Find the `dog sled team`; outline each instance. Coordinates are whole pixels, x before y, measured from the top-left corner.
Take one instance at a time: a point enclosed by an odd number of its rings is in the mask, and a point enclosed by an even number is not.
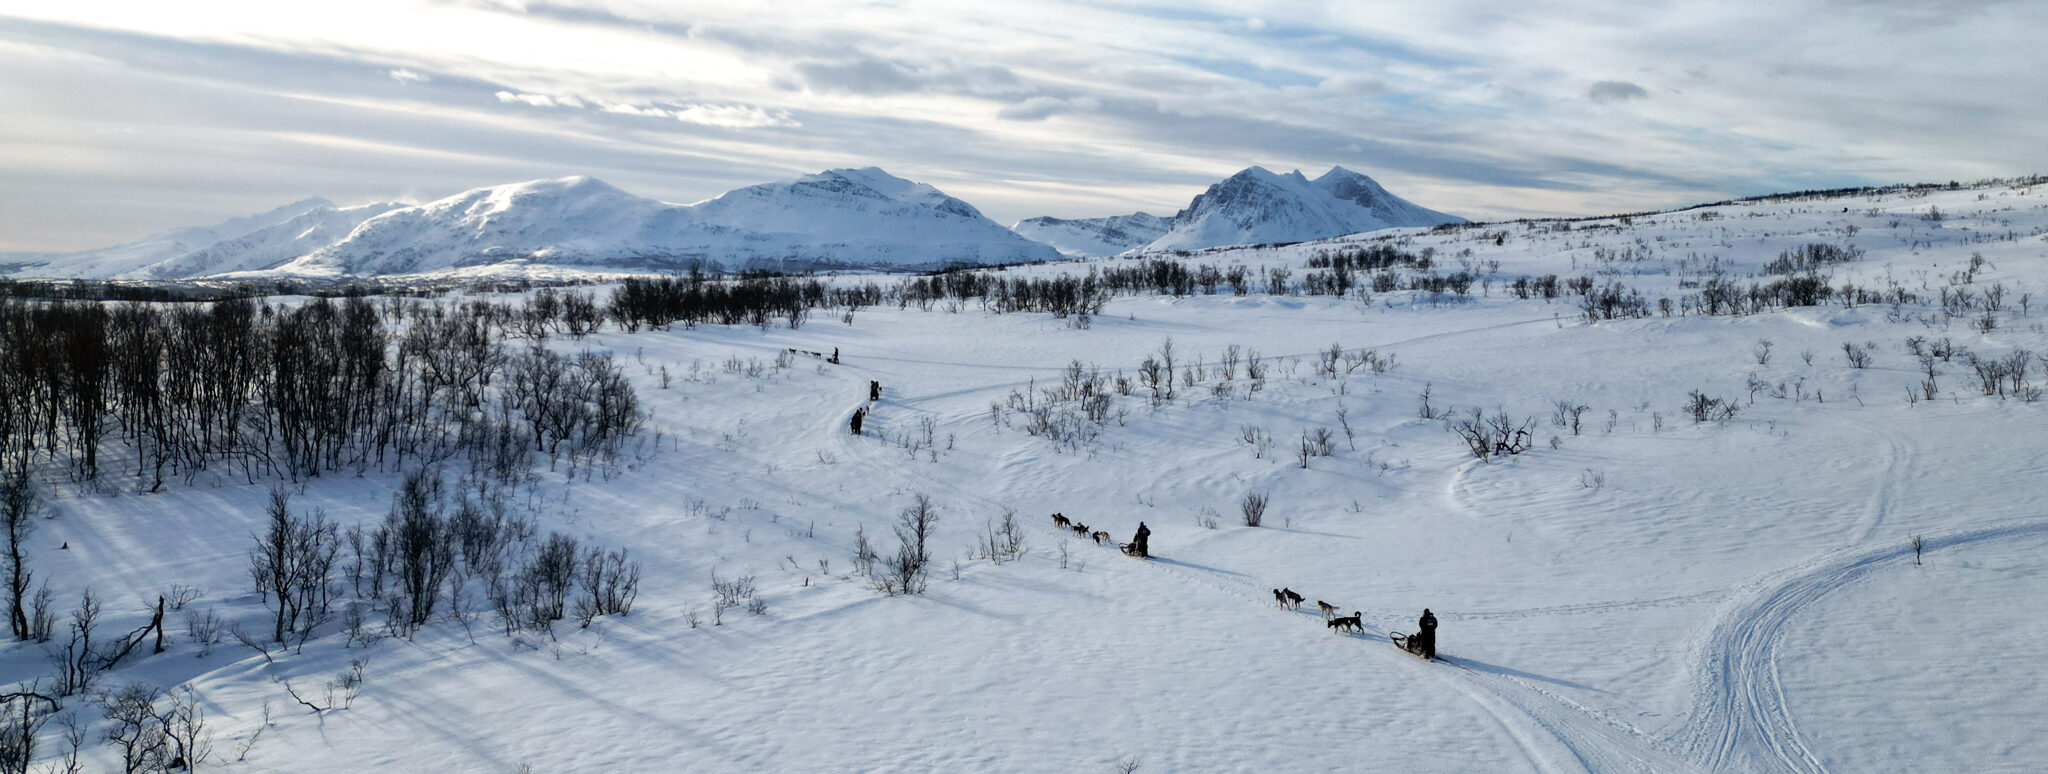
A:
[[[862,435],[862,427],[874,404],[881,400],[882,389],[879,381],[871,380],[869,386],[869,397],[867,403],[857,408],[850,418],[849,423],[849,430],[852,435]],[[833,357],[837,358],[837,352],[835,348]],[[835,358],[832,362],[837,362]]]
[[[1426,607],[1418,621],[1418,632],[1412,635],[1397,632],[1389,634],[1395,645],[1411,653],[1428,660],[1435,660],[1435,632],[1438,622],[1433,613]],[[1323,600],[1317,600],[1317,604],[1329,630],[1341,633],[1363,634],[1362,611],[1354,611],[1348,616],[1339,616],[1339,607]],[[1279,588],[1271,590],[1277,605],[1285,609],[1299,610],[1306,597],[1289,588]]]
[[[1141,522],[1131,543],[1118,544],[1107,531],[1096,530],[1061,513],[1052,513],[1051,518],[1055,529],[1071,531],[1100,545],[1113,545],[1127,555],[1139,558],[1149,558],[1149,528]],[[1426,608],[1418,621],[1418,630],[1416,634],[1392,633],[1391,638],[1398,647],[1427,660],[1435,660],[1435,632],[1438,619]],[[1362,611],[1354,610],[1349,616],[1339,615],[1340,608],[1324,600],[1317,600],[1317,605],[1329,629],[1334,632],[1363,635]],[[1277,588],[1271,590],[1276,604],[1284,609],[1299,610],[1307,598],[1290,588]]]
[[[1093,530],[1087,525],[1077,522],[1059,513],[1054,513],[1051,518],[1056,529],[1069,530],[1086,539],[1090,539],[1098,545],[1108,544],[1113,546],[1126,555],[1138,558],[1149,558],[1149,528],[1141,521],[1131,543],[1117,543],[1107,531]]]

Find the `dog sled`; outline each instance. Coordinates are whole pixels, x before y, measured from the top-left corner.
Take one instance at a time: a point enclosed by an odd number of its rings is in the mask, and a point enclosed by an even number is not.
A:
[[[1149,554],[1139,552],[1135,543],[1118,543],[1118,550],[1123,554],[1135,558],[1144,559],[1149,558]]]
[[[1424,657],[1426,652],[1422,637],[1398,632],[1390,633],[1390,638],[1397,647],[1417,657]]]

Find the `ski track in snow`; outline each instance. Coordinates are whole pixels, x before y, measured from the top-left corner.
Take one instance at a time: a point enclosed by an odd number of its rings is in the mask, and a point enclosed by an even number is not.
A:
[[[1787,709],[1779,672],[1777,646],[1788,625],[1803,609],[1881,567],[1904,561],[1914,550],[1906,543],[1851,550],[1827,556],[1789,572],[1789,576],[1765,586],[1718,623],[1703,646],[1700,667],[1695,671],[1694,712],[1677,738],[1683,753],[1709,771],[1762,771],[1827,772],[1823,760],[1806,746],[1796,722]],[[1926,552],[2048,532],[2048,520],[1975,527],[1926,535]]]

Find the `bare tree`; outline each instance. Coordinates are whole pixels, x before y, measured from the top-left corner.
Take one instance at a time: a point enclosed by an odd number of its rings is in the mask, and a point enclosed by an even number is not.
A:
[[[1489,417],[1476,407],[1469,418],[1451,421],[1450,430],[1464,441],[1475,458],[1490,462],[1492,457],[1517,455],[1528,449],[1531,438],[1530,429],[1535,421],[1533,417],[1517,423],[1502,410]]]
[[[1870,352],[1868,347],[1850,342],[1843,342],[1842,347],[1847,363],[1851,368],[1860,369],[1864,368],[1869,364]]]
[[[394,497],[393,507],[380,531],[385,533],[388,556],[383,563],[395,573],[398,586],[393,602],[392,615],[411,627],[419,627],[430,619],[438,603],[444,582],[455,565],[456,543],[447,519],[442,516],[439,473],[430,469],[420,469],[408,473]],[[573,551],[569,561],[573,569]]]
[[[160,720],[156,704],[162,693],[158,688],[141,683],[134,683],[100,698],[109,725],[105,732],[107,740],[119,748],[124,774],[168,770],[171,762],[168,756],[168,730]]]
[[[919,494],[914,496],[913,503],[900,513],[895,531],[899,546],[896,555],[889,559],[884,573],[876,581],[877,589],[889,595],[920,594],[926,589],[927,569],[930,559],[928,542],[938,520],[938,513],[929,496]]]
[[[63,644],[51,646],[49,654],[58,673],[54,691],[61,696],[75,695],[89,689],[103,669],[103,664],[93,642],[101,609],[98,599],[88,587],[81,595],[79,605],[71,612],[68,637]]]
[[[1574,436],[1580,435],[1582,416],[1591,407],[1571,400],[1557,400],[1555,404],[1555,412],[1553,416],[1553,422],[1560,428],[1568,427]]]
[[[0,531],[5,533],[4,561],[5,587],[11,633],[18,640],[30,640],[34,634],[28,601],[28,593],[34,575],[28,567],[23,545],[35,526],[34,517],[39,507],[39,497],[25,463],[0,479]]]
[[[325,618],[329,599],[329,576],[340,546],[336,529],[318,510],[310,515],[294,515],[289,508],[290,493],[282,487],[272,489],[268,511],[268,527],[250,556],[250,575],[274,613],[273,640],[281,644],[294,634],[304,635]]]
[[[1268,504],[1268,494],[1258,492],[1252,492],[1246,494],[1241,502],[1240,507],[1244,525],[1248,527],[1260,527]]]

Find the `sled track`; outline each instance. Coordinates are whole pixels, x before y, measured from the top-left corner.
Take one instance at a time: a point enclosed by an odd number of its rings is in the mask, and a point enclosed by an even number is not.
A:
[[[1043,375],[1038,381],[1054,383],[1067,368],[1069,363],[1043,366],[982,363],[901,357],[890,355],[862,355],[859,360],[947,366],[972,369],[1027,372]],[[1383,350],[1436,340],[1555,321],[1551,318],[1541,318],[1486,325],[1477,327],[1431,333],[1393,341],[1367,345],[1363,348]],[[967,387],[912,397],[907,396],[897,400],[901,405],[910,406],[986,392],[1012,390],[1030,385],[1033,379],[1021,380]],[[1311,357],[1325,350],[1263,355],[1268,360]]]
[[[1880,478],[1872,489],[1868,521],[1859,539],[1859,544],[1867,544],[1873,541],[1880,529],[1896,508],[1906,485],[1904,473],[1915,469],[1918,455],[1917,448],[1909,438],[1884,426],[1882,422],[1865,425],[1872,432],[1881,437],[1886,446],[1885,466]]]
[[[1445,668],[1417,663],[1407,654],[1368,648],[1366,657],[1388,659],[1404,668],[1421,670],[1470,700],[1495,721],[1536,770],[1547,772],[1589,771],[1679,772],[1693,770],[1684,760],[1666,754],[1634,728],[1614,723],[1577,704],[1512,675],[1484,668],[1477,669],[1446,659]],[[838,434],[841,452],[884,475],[945,492],[956,499],[1000,510],[999,503],[917,470],[915,466],[889,465],[876,461],[842,428],[843,414],[826,422],[820,431]],[[1263,607],[1273,605],[1270,594],[1260,581],[1217,573],[1166,558],[1154,557],[1144,561],[1149,568],[1180,579],[1193,586],[1204,587]],[[1047,526],[1034,517],[1021,519],[1040,534],[1057,539],[1073,539],[1074,535]],[[1368,625],[1360,639],[1384,640],[1388,634]]]
[[[1523,678],[1484,668],[1475,669],[1439,656],[1451,666],[1463,667],[1457,670],[1435,670],[1441,678],[1500,718],[1504,709],[1488,706],[1497,702],[1551,739],[1562,754],[1532,755],[1532,761],[1543,771],[1640,772],[1658,773],[1695,771],[1695,767],[1661,749],[1637,730],[1602,718],[1586,708],[1539,687]],[[1526,751],[1535,751],[1523,735],[1517,736]]]
[[[1826,772],[1826,765],[1809,749],[1786,705],[1777,659],[1777,647],[1789,623],[1808,606],[1881,567],[1907,559],[1914,549],[1902,543],[1881,548],[1845,552],[1810,564],[1766,588],[1721,620],[1704,644],[1695,674],[1694,712],[1676,738],[1683,753],[1707,771],[1759,771]],[[2048,533],[2048,521],[2029,521],[1963,529],[1926,536],[1925,550],[1929,552],[1972,544]]]

